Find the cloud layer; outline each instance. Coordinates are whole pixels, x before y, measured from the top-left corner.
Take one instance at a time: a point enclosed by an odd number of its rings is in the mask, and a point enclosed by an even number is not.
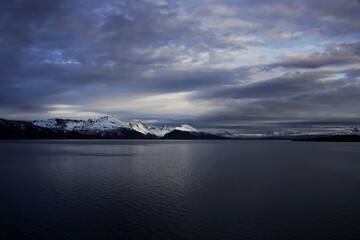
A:
[[[20,1],[2,1],[0,11],[0,116],[6,118],[28,119],[54,117],[84,118],[106,114],[110,114],[125,120],[135,118],[157,122],[171,123],[188,122],[199,128],[211,127],[259,130],[263,128],[297,126],[305,124],[352,124],[360,122],[360,44],[359,40],[360,4],[355,0],[302,0],[252,1],[248,0],[206,1],[127,0],[117,1],[74,1],[18,0]]]

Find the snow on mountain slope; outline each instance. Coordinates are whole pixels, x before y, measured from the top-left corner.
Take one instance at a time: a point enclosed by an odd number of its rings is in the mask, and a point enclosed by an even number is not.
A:
[[[196,129],[188,125],[182,125],[175,128],[170,127],[162,125],[161,127],[153,126],[152,125],[148,126],[142,123],[138,120],[133,120],[128,123],[128,125],[134,130],[140,132],[146,135],[148,134],[152,134],[158,136],[158,137],[162,137],[166,134],[174,130],[189,132],[198,132]]]
[[[70,131],[77,127],[83,126],[82,125],[86,122],[82,120],[77,120],[63,119],[53,118],[55,119],[40,120],[36,120],[32,122],[35,125],[41,127],[53,129],[66,130]]]
[[[188,125],[184,124],[184,125],[179,126],[174,129],[176,130],[190,132],[198,132],[198,130]]]
[[[166,126],[163,125],[159,127],[151,125],[150,126],[146,126],[146,125],[137,120],[134,120],[129,123],[129,125],[130,127],[135,130],[144,134],[151,134],[155,135],[159,137],[163,137],[166,134],[174,130],[189,132],[196,132],[198,131],[194,128],[188,125],[182,125],[175,128]]]
[[[95,131],[104,130],[112,130],[120,128],[130,128],[127,124],[115,118],[108,116],[92,119],[87,120],[82,126],[78,126],[74,128],[74,130],[79,131],[86,131],[91,130]]]
[[[150,128],[138,120],[134,119],[136,120],[133,120],[128,123],[129,127],[133,129],[134,130],[146,135],[149,134],[155,134],[149,129]]]
[[[40,127],[49,128],[57,128],[58,126],[56,119],[48,119],[46,120],[36,120],[32,122],[35,125]]]
[[[349,128],[345,128],[344,130],[331,133],[329,134],[334,135],[360,135],[360,127],[347,127]]]
[[[124,128],[131,129],[128,125],[117,119],[109,116],[104,117],[85,120],[79,120],[59,119],[37,120],[32,122],[34,125],[46,128],[58,129],[63,130],[82,132],[94,132]]]
[[[160,127],[158,127],[150,125],[148,128],[151,132],[152,133],[156,135],[157,136],[162,137],[167,133],[168,133],[173,130],[173,128],[165,126],[164,125]]]
[[[209,131],[209,133],[214,134],[214,135],[226,138],[237,138],[241,137],[241,135],[232,133],[226,130],[216,130],[214,131]]]
[[[101,132],[119,129],[124,129],[133,130],[145,135],[155,135],[159,137],[163,137],[166,134],[174,130],[182,131],[187,132],[198,132],[198,130],[188,125],[182,125],[175,128],[164,126],[159,127],[153,126],[148,126],[140,121],[138,120],[133,120],[128,123],[125,123],[113,117],[107,116],[85,120],[81,120],[59,119],[57,118],[45,120],[38,120],[31,122],[37,126],[52,129],[72,131],[88,134],[101,133]]]
[[[264,137],[289,137],[294,136],[303,135],[303,133],[298,131],[292,130],[284,130],[286,131],[278,132],[269,131],[264,134],[261,135]]]

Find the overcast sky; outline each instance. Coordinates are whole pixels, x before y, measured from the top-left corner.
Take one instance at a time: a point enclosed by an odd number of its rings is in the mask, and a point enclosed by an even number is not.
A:
[[[261,131],[266,128],[292,128],[308,126],[334,126],[360,123],[360,4],[358,0],[196,0],[171,1],[163,0],[104,1],[92,0],[1,0],[0,5],[0,117],[11,119],[38,119],[54,117],[71,118],[83,118],[111,115],[125,121],[135,118],[151,123],[163,123],[170,124],[187,123],[199,128],[226,128],[252,132]]]

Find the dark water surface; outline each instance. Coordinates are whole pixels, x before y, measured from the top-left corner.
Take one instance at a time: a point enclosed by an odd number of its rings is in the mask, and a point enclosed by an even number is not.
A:
[[[189,239],[291,239],[295,240],[318,239],[360,239],[360,143],[325,143],[278,141],[133,141],[126,140],[112,141],[84,140],[80,141],[66,140],[62,141],[0,141],[0,239]]]

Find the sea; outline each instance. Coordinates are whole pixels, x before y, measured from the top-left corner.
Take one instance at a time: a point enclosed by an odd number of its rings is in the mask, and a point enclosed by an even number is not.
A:
[[[360,143],[310,142],[297,142],[278,140],[13,140],[0,142],[0,240],[24,239],[78,239],[82,240],[91,239],[181,239],[308,240],[312,239],[327,240],[360,240]]]

